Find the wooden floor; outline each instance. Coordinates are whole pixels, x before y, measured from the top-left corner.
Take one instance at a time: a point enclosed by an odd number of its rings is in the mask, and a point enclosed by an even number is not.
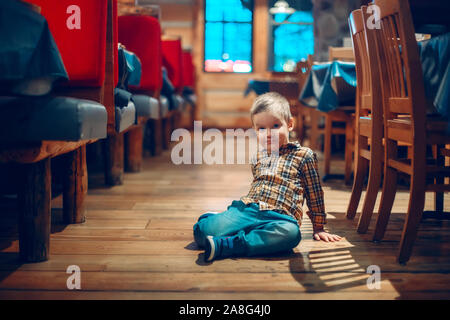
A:
[[[351,191],[341,180],[324,184],[327,211],[329,215],[329,230],[346,238],[336,244],[312,241],[312,229],[306,215],[301,228],[303,240],[292,254],[274,257],[227,259],[207,264],[203,262],[202,253],[193,241],[192,227],[199,215],[206,211],[223,211],[229,203],[247,192],[252,176],[248,165],[173,165],[170,160],[170,152],[166,151],[161,157],[146,158],[143,173],[125,175],[124,185],[110,188],[98,187],[93,178],[87,201],[87,222],[79,225],[58,225],[62,203],[60,196],[53,201],[51,257],[46,263],[22,264],[17,261],[18,249],[16,211],[8,209],[8,200],[4,198],[0,220],[0,299],[413,299],[450,299],[450,221],[425,221],[421,226],[412,257],[406,266],[397,265],[396,255],[408,200],[407,190],[401,190],[397,195],[393,212],[384,241],[377,244],[370,241],[374,220],[366,236],[355,233],[358,215],[354,221],[347,220],[344,215]],[[71,264],[81,268],[81,290],[68,290],[66,282],[69,275],[65,272]],[[367,286],[367,267],[375,264],[381,268],[381,288],[370,290]],[[343,161],[333,161],[331,169],[343,173]],[[432,196],[427,197],[426,208],[432,209]]]

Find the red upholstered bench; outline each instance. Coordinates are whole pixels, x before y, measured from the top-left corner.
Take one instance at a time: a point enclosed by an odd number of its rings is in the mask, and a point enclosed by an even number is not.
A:
[[[183,88],[183,63],[182,50],[181,39],[172,37],[164,37],[162,43],[163,65],[167,70],[169,78],[178,93],[180,93]]]
[[[193,59],[192,55],[190,51],[184,50],[182,55],[183,61],[182,67],[183,73],[183,97],[188,101],[191,106],[190,119],[189,118],[190,123],[189,126],[193,126],[193,122],[195,119],[196,94],[195,96],[196,89],[195,84],[195,68],[193,63]]]
[[[114,117],[114,110],[109,109],[105,111],[103,104],[103,87],[105,79],[105,59],[107,16],[107,0],[27,0],[32,4],[40,6],[58,48],[70,80],[54,90],[52,96],[27,101],[27,98],[2,99],[2,107],[6,110],[11,109],[15,103],[22,113],[28,111],[21,124],[42,122],[44,127],[24,127],[23,132],[17,134],[20,140],[17,144],[2,145],[0,149],[0,162],[11,162],[22,163],[19,199],[20,206],[19,219],[20,254],[22,259],[29,262],[47,260],[49,253],[51,194],[51,159],[61,156],[58,167],[63,179],[63,210],[65,223],[79,223],[85,220],[84,200],[87,192],[86,144],[106,136],[106,127]],[[80,119],[85,125],[79,127],[69,120],[78,117],[84,114]],[[65,98],[61,95],[84,99]],[[58,137],[65,137],[62,141],[58,141]],[[38,139],[37,135],[42,135],[42,140]],[[99,129],[96,124],[104,127]]]
[[[127,15],[123,16],[119,16],[119,42],[139,57],[142,71],[140,86],[130,86],[130,90],[136,94],[143,94],[160,100],[160,115],[159,119],[150,119],[147,123],[146,129],[145,146],[153,155],[157,155],[161,153],[162,149],[162,118],[167,118],[167,99],[161,98],[160,93],[162,86],[162,58],[161,35],[161,29],[159,21],[154,17],[142,15]]]
[[[163,65],[166,69],[170,80],[175,89],[176,93],[174,95],[173,100],[175,103],[175,109],[170,111],[167,121],[164,140],[166,142],[165,146],[167,149],[170,140],[171,130],[177,128],[179,125],[182,109],[184,108],[185,102],[181,95],[183,90],[183,63],[181,38],[172,36],[164,36],[162,39],[162,55]]]

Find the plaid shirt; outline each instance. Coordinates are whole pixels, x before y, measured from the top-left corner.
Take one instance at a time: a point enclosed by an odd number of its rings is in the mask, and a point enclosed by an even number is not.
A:
[[[315,153],[310,149],[302,146],[297,142],[291,142],[280,147],[278,155],[274,154],[269,155],[265,152],[258,152],[252,164],[253,181],[248,195],[241,198],[245,204],[257,203],[260,210],[271,210],[290,215],[296,218],[300,226],[303,214],[302,208],[305,197],[309,210],[307,213],[315,227],[322,227],[326,222],[326,216],[324,204],[324,199],[318,171],[318,163]]]

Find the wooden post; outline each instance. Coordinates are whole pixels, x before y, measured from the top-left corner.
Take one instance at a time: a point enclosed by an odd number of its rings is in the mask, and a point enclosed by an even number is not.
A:
[[[62,156],[63,158],[63,215],[65,224],[82,223],[85,221],[85,215],[86,211],[84,203],[87,194],[88,184],[88,180],[86,160],[86,144],[77,149]]]
[[[149,121],[149,125],[151,129],[152,136],[150,140],[150,148],[152,155],[160,155],[162,152],[163,134],[162,129],[163,131],[162,119],[153,120],[153,119]]]
[[[142,168],[143,144],[143,128],[141,124],[137,128],[133,128],[128,131],[125,135],[125,170],[128,172],[140,172]]]
[[[124,164],[124,133],[119,133],[119,134],[108,136],[108,138],[104,140],[103,145],[104,149],[105,171],[105,184],[114,186],[123,184]]]
[[[22,166],[20,188],[18,200],[19,210],[19,239],[20,257],[22,261],[29,262],[38,262],[48,260],[51,224],[50,214],[51,210],[51,161],[49,157],[38,162],[30,164],[26,164]]]
[[[162,138],[163,142],[162,146],[164,150],[168,150],[170,146],[171,133],[172,129],[172,120],[173,116],[172,114],[163,119],[162,123],[163,129],[163,136]]]

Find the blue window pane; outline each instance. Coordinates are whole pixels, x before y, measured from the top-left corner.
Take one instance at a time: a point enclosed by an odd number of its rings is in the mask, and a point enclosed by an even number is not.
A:
[[[205,24],[205,43],[209,44],[205,46],[205,60],[217,59],[221,59],[220,57],[222,56],[224,48],[223,47],[224,44],[222,40],[223,34],[223,24],[221,23],[209,22]]]
[[[291,23],[291,24],[274,25],[273,30],[273,63],[272,70],[280,72],[287,71],[291,71],[294,69],[297,62],[303,59],[307,59],[307,56],[314,53],[314,36],[312,12],[297,11],[286,20]],[[286,15],[277,14],[274,17],[275,22],[281,23],[287,19]]]
[[[245,8],[242,4],[241,0],[205,0],[205,70],[213,72],[251,72],[252,45],[252,10]]]

